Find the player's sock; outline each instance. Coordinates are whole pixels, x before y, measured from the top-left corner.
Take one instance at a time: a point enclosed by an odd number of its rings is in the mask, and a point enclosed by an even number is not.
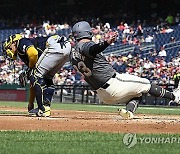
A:
[[[126,110],[128,111],[132,111],[130,112],[134,113],[138,107],[139,101],[140,100],[134,99],[130,101],[129,101],[126,106]]]
[[[160,87],[160,86],[153,84],[151,84],[151,89],[150,87],[149,94],[151,94],[153,96],[157,97],[166,98],[171,100],[175,100],[175,98],[174,94],[168,91],[163,88]]]

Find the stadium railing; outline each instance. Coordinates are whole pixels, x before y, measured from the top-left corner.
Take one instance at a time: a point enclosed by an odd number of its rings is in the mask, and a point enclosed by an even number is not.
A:
[[[92,104],[102,104],[102,103],[98,98],[96,92],[95,92],[91,90],[89,85],[85,85],[81,84],[83,85],[56,85],[56,91],[54,97],[54,101],[59,102],[79,103]],[[141,101],[140,105],[160,105],[165,106],[169,105],[170,100],[162,98],[158,98],[151,96],[148,94],[144,94]],[[166,86],[166,89],[170,91],[173,91],[174,87],[174,84],[169,84],[163,85],[165,84],[158,84],[161,86]]]

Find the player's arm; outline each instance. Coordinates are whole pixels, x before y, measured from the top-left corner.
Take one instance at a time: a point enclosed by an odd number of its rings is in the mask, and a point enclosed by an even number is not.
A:
[[[96,54],[100,53],[106,49],[109,45],[106,40],[105,42],[104,40],[104,42],[96,44],[95,44],[89,48],[89,53],[90,55],[95,57],[96,55]]]
[[[106,41],[102,43],[96,44],[95,43],[91,41],[92,42],[87,42],[82,45],[80,52],[82,52],[82,54],[86,55],[88,57],[93,58],[97,56],[95,55],[101,52],[110,45],[106,42]]]
[[[106,49],[109,45],[116,41],[116,39],[118,35],[117,31],[116,33],[115,31],[107,40],[101,43],[92,45],[89,49],[89,53],[90,55],[95,57],[96,55],[96,54],[100,53]]]
[[[35,48],[34,46],[30,46],[27,50],[27,52],[26,52],[28,56],[29,62],[29,68],[33,68],[35,65],[38,59],[38,52]],[[29,98],[28,111],[32,110],[33,109],[34,109],[35,92],[34,88],[31,84],[30,86],[30,93]]]
[[[29,68],[33,68],[35,65],[38,59],[38,52],[35,48],[34,46],[30,46],[27,50],[27,53],[29,61]]]
[[[26,52],[28,56],[29,62],[29,68],[33,68],[35,65],[38,59],[38,52],[35,48],[34,46],[30,46],[27,50],[27,52]],[[35,92],[34,88],[30,83],[30,93],[29,98],[28,111],[31,111],[29,110],[34,109]]]

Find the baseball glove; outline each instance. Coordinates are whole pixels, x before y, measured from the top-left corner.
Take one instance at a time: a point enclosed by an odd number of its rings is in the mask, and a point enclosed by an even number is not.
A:
[[[25,73],[26,73],[27,79],[29,80],[31,74],[33,69],[32,68],[28,68]]]
[[[27,73],[26,72],[22,72],[19,77],[19,82],[21,87],[25,87],[27,84],[28,78],[27,77]]]

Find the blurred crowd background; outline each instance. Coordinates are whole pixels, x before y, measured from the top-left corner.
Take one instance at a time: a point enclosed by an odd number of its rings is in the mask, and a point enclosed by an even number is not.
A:
[[[152,0],[143,1],[141,0],[133,1],[111,0],[111,2],[102,1],[72,0],[56,1],[38,0],[34,1],[30,0],[16,2],[11,0],[3,0],[0,6],[1,7],[0,14],[0,40],[1,42],[5,41],[10,34],[16,33],[20,33],[24,35],[24,37],[29,38],[40,36],[47,36],[56,34],[65,35],[70,41],[73,47],[75,43],[71,33],[72,26],[76,21],[85,20],[89,22],[93,28],[93,40],[97,43],[105,40],[110,36],[112,31],[119,31],[119,36],[117,42],[108,47],[104,54],[115,70],[120,73],[128,73],[147,78],[152,82],[163,84],[166,89],[166,84],[174,84],[174,78],[176,74],[180,73],[180,14],[179,10],[180,2],[176,0],[168,1],[167,0],[163,1],[161,0],[157,2]],[[0,53],[0,84],[9,84],[18,83],[19,74],[25,70],[26,68],[25,64],[18,60],[14,62],[4,57],[1,48]],[[57,85],[68,84],[66,85],[81,84],[86,84],[81,76],[73,70],[71,65],[68,63],[54,76],[54,83]]]

